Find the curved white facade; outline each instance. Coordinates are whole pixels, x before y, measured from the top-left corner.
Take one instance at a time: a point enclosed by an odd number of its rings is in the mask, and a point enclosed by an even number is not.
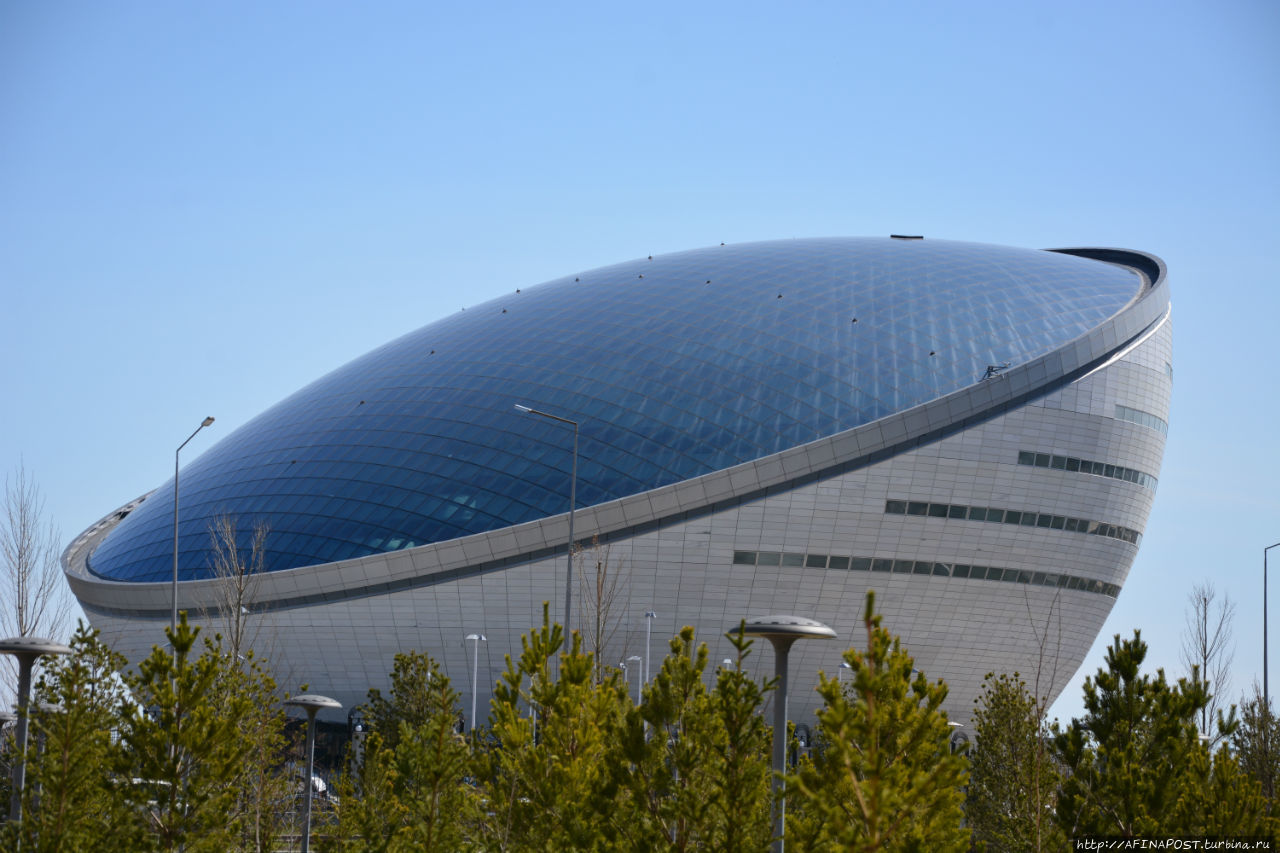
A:
[[[953,719],[967,720],[985,673],[1019,671],[1054,699],[1079,666],[1124,585],[1151,508],[1165,441],[1171,385],[1169,298],[1162,263],[1140,253],[1082,249],[1069,252],[1142,270],[1146,283],[1128,305],[1091,331],[1050,352],[904,411],[739,465],[576,511],[575,540],[600,540],[623,581],[613,598],[618,630],[603,656],[609,665],[646,652],[646,611],[652,610],[652,670],[682,625],[695,625],[716,662],[733,654],[722,634],[744,617],[792,612],[830,624],[840,639],[799,643],[791,650],[791,718],[812,723],[817,670],[836,673],[842,649],[865,642],[860,622],[866,590],[874,589],[887,627],[901,637],[922,671],[950,685],[947,708]],[[384,686],[394,653],[414,648],[433,654],[465,695],[470,693],[471,632],[488,636],[479,649],[479,703],[485,708],[491,687],[548,600],[555,619],[563,612],[567,513],[487,532],[333,563],[264,573],[253,610],[278,675],[354,706],[372,686]],[[86,559],[124,516],[117,511],[80,536],[63,555],[68,579],[96,628],[133,661],[147,654],[169,621],[169,583],[111,581],[87,571]],[[214,606],[213,580],[183,581],[179,606],[193,611]],[[772,675],[772,651],[760,642],[748,664],[761,676]],[[581,627],[583,587],[575,584],[574,628]]]

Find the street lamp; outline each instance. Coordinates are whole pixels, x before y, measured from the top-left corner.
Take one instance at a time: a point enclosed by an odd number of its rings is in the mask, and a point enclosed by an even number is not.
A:
[[[839,671],[837,672],[838,682],[842,684],[844,683],[846,673],[852,674],[852,666],[846,661],[842,660],[839,666]]]
[[[31,689],[31,674],[35,662],[41,655],[68,654],[72,651],[67,645],[47,639],[20,636],[0,640],[0,653],[11,654],[18,658],[19,672],[17,722],[15,737],[17,759],[12,772],[12,788],[10,806],[10,821],[19,822],[22,816],[22,798],[25,781],[26,750],[28,738],[28,707]]]
[[[471,711],[470,723],[474,741],[474,735],[476,715],[478,684],[478,648],[481,641],[487,642],[487,637],[482,634],[472,633],[465,637],[465,641],[474,641],[472,684]]]
[[[1280,542],[1264,548],[1264,593],[1263,597],[1264,611],[1263,634],[1264,701],[1268,715],[1270,712],[1268,676],[1268,636],[1267,632],[1268,626],[1267,601],[1267,557],[1269,550],[1280,546]]]
[[[637,686],[636,703],[638,707],[641,704],[642,698],[641,690],[643,685],[640,679],[642,672],[642,666],[636,666],[637,676]],[[636,655],[632,655],[626,660],[640,664],[642,660],[640,656]]]
[[[539,416],[567,424],[572,425],[574,432],[571,475],[568,524],[569,528],[569,535],[567,555],[567,569],[565,599],[564,631],[570,633],[572,587],[574,536],[574,513],[576,506],[576,486],[578,454],[579,422],[520,404],[515,404],[515,408],[522,412]]]
[[[175,467],[173,509],[173,564],[171,632],[176,633],[178,606],[178,547],[179,495],[179,458],[181,450],[204,428],[212,425],[215,419],[211,416],[204,419],[196,429],[175,451]],[[176,660],[176,648],[174,654]]]
[[[785,788],[783,780],[787,734],[788,652],[794,641],[807,638],[832,639],[837,635],[831,628],[817,621],[795,616],[771,615],[747,620],[742,626],[731,629],[731,634],[740,631],[747,636],[764,637],[771,642],[775,655],[775,677],[778,685],[774,708],[773,747],[773,787],[776,803],[774,813],[774,853],[783,853],[785,826]]]
[[[948,724],[951,730],[948,740],[949,750],[953,755],[965,745],[968,744],[968,737],[962,730],[963,724],[956,721],[949,721]]]
[[[308,721],[306,748],[306,774],[305,779],[306,791],[304,813],[304,823],[301,842],[301,853],[309,853],[309,838],[312,808],[315,728],[315,716],[318,711],[324,709],[338,710],[343,706],[334,699],[324,696],[312,694],[302,694],[283,701],[284,705],[302,708],[307,713]]]
[[[644,663],[644,680],[647,685],[649,678],[649,665],[651,642],[652,624],[653,620],[657,618],[657,613],[651,610],[644,614],[647,621],[646,638],[646,649]]]

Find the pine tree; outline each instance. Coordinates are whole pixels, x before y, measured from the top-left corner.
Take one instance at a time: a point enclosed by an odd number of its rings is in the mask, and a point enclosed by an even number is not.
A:
[[[412,652],[395,656],[390,697],[385,699],[378,690],[370,690],[367,717],[373,723],[352,778],[342,791],[335,840],[327,850],[464,850],[477,829],[480,796],[468,781],[474,769],[469,744],[455,730],[458,696],[431,657]]]
[[[931,684],[923,673],[913,674],[915,662],[874,612],[874,593],[868,593],[864,618],[867,637],[866,651],[850,649],[843,656],[852,669],[852,681],[846,690],[839,681],[820,674],[818,691],[825,703],[818,713],[820,729],[819,748],[813,761],[802,761],[796,773],[788,777],[787,847],[792,850],[853,851],[966,851],[970,845],[961,807],[967,760],[950,752],[948,719],[941,707],[948,690],[940,680]]]
[[[412,651],[395,655],[391,672],[389,697],[377,688],[370,689],[365,707],[365,719],[370,730],[379,732],[384,746],[394,749],[399,744],[400,723],[406,723],[413,730],[427,723],[442,711],[457,714],[456,697],[448,687],[448,680],[440,670],[438,664],[425,653]],[[441,693],[439,682],[443,682],[447,692]],[[454,696],[445,702],[446,694]]]
[[[643,706],[628,711],[608,758],[613,783],[620,793],[608,815],[619,843],[628,849],[757,851],[766,848],[772,833],[769,818],[771,801],[769,756],[770,732],[759,713],[765,691],[741,670],[741,661],[749,653],[750,639],[727,635],[739,650],[739,665],[719,669],[714,689],[708,690],[703,677],[707,663],[707,645],[695,643],[694,629],[685,626],[671,642],[671,650],[644,696]]]
[[[259,852],[274,850],[281,835],[288,829],[291,816],[279,806],[298,790],[297,774],[288,772],[286,760],[288,749],[285,727],[286,716],[277,696],[275,680],[251,650],[240,659],[233,657],[230,645],[220,657],[225,667],[215,685],[213,702],[231,708],[246,708],[245,713],[235,719],[236,735],[244,749],[244,757],[232,781],[235,794],[233,810],[226,818],[236,837],[236,850]]]
[[[158,647],[124,679],[133,697],[120,704],[120,737],[116,754],[118,776],[126,781],[124,799],[157,850],[222,851],[234,848],[238,833],[226,817],[235,811],[238,778],[250,746],[241,738],[240,725],[253,711],[253,700],[247,692],[223,689],[227,673],[235,664],[208,640],[198,658],[193,655],[199,630],[190,626],[184,613],[175,631],[165,630],[173,650]]]
[[[978,849],[1031,851],[1060,850],[1066,842],[1051,815],[1062,776],[1051,753],[1050,733],[1044,721],[1043,702],[1034,697],[1016,672],[1013,676],[988,674],[984,680],[983,692],[975,702],[973,721],[976,744],[970,755],[970,772],[965,801],[965,817]]]
[[[351,774],[343,777],[338,785],[339,799],[336,824],[331,832],[318,839],[317,848],[324,853],[384,853],[394,848],[396,834],[407,821],[406,807],[396,799],[394,791],[398,781],[394,763],[394,750],[386,747],[379,732],[371,730],[365,737],[363,755],[353,768]]]
[[[1270,811],[1274,811],[1276,783],[1280,776],[1280,721],[1273,712],[1255,683],[1254,696],[1242,703],[1239,726],[1230,739],[1231,747],[1238,760],[1242,771],[1259,782],[1264,796],[1268,801]]]
[[[743,663],[750,652],[752,641],[739,627],[740,631],[725,634],[737,652],[733,666],[719,669],[712,697],[713,711],[724,732],[719,771],[713,779],[715,817],[723,828],[722,840],[717,849],[730,853],[762,850],[772,835],[771,810],[773,801],[771,759],[772,734],[761,713],[767,690],[773,689],[772,681],[762,686],[743,671]]]
[[[1154,835],[1209,834],[1259,835],[1271,832],[1256,781],[1244,774],[1230,754],[1220,751],[1213,756],[1200,738],[1196,718],[1209,699],[1206,687],[1196,671],[1171,686],[1160,669],[1154,677],[1140,673],[1148,648],[1136,631],[1131,641],[1116,637],[1106,656],[1106,667],[1085,682],[1085,715],[1054,735],[1054,747],[1066,773],[1055,815],[1067,836],[1108,835],[1129,838]],[[1225,736],[1232,736],[1236,723],[1219,715],[1219,726]]]
[[[20,847],[23,851],[112,851],[137,846],[141,839],[130,833],[130,821],[120,795],[120,782],[110,775],[111,735],[125,691],[116,674],[125,661],[98,641],[98,632],[81,623],[70,642],[71,654],[48,661],[37,685],[32,710],[32,747],[29,751]]]
[[[480,844],[485,850],[590,850],[603,843],[609,825],[603,818],[613,807],[613,792],[606,757],[628,703],[625,686],[614,672],[597,685],[593,677],[593,655],[584,652],[580,634],[574,632],[569,649],[562,652],[565,638],[561,626],[551,623],[544,603],[543,625],[522,637],[522,650],[518,662],[508,655],[506,671],[494,689],[490,716],[495,746],[484,756],[482,776],[489,809]],[[558,653],[558,676],[552,673]]]
[[[1260,784],[1243,771],[1234,756],[1225,748],[1212,753],[1206,743],[1198,743],[1189,758],[1187,769],[1188,782],[1177,793],[1177,798],[1172,807],[1168,825],[1176,828],[1179,834],[1198,837],[1249,836],[1274,840],[1277,826],[1268,815]]]

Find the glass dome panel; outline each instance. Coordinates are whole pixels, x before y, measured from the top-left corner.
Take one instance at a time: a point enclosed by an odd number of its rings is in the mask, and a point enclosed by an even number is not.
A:
[[[515,411],[516,402],[581,422],[578,506],[588,506],[719,470],[846,430],[975,384],[990,364],[1020,364],[1060,347],[1102,323],[1138,296],[1144,279],[1131,269],[1059,253],[934,240],[827,238],[714,247],[618,264],[517,291],[437,321],[360,357],[277,404],[205,452],[183,471],[179,564],[183,579],[208,576],[210,521],[219,514],[233,514],[246,530],[258,519],[269,525],[265,568],[278,570],[436,542],[565,512],[573,441],[570,426]],[[105,538],[88,561],[94,574],[118,580],[165,581],[172,573],[172,482],[158,489]]]

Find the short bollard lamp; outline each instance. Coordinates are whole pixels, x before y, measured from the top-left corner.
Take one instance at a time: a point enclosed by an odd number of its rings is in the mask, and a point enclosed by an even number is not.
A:
[[[306,788],[303,829],[301,837],[301,853],[308,853],[313,793],[314,744],[315,738],[315,715],[320,710],[338,710],[342,708],[341,703],[329,697],[312,694],[303,694],[284,700],[283,705],[302,708],[307,714],[308,722],[306,749],[306,767],[305,784]]]
[[[741,628],[742,635],[767,638],[771,643],[775,654],[775,675],[778,684],[774,707],[773,744],[773,787],[776,798],[774,817],[774,838],[773,851],[783,853],[785,824],[785,789],[783,781],[785,766],[787,727],[788,655],[792,644],[799,639],[834,639],[837,635],[830,627],[817,621],[801,617],[785,615],[772,615],[748,619]],[[740,629],[734,626],[729,633],[737,633]]]

